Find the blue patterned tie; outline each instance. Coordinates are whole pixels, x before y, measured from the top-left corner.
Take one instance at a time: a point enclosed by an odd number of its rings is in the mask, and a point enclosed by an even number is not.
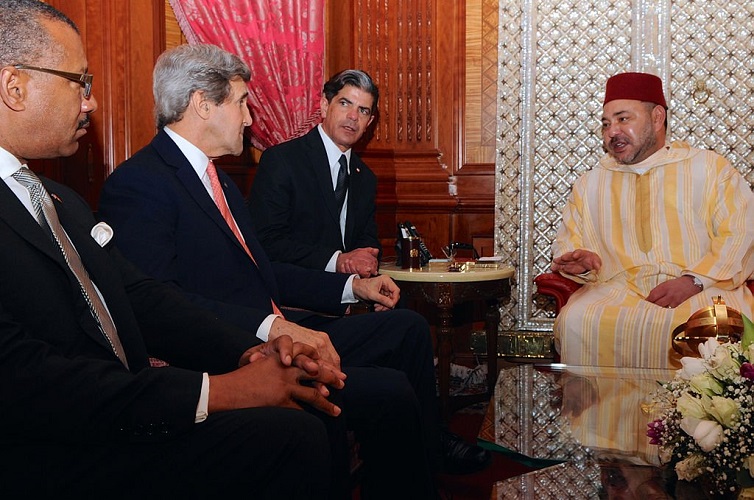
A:
[[[32,204],[39,224],[50,232],[61,251],[69,267],[78,280],[82,293],[101,332],[116,355],[128,369],[128,365],[125,354],[112,319],[88,275],[78,254],[61,225],[52,201],[48,193],[37,176],[28,167],[23,167],[12,175],[12,176],[29,191]]]

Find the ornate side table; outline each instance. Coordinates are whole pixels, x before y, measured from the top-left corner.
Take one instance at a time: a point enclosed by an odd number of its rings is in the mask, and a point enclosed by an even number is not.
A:
[[[488,399],[493,392],[497,376],[497,345],[500,301],[510,296],[510,280],[514,273],[514,268],[507,266],[502,266],[496,269],[475,269],[462,272],[434,271],[424,268],[417,270],[402,269],[392,264],[383,264],[380,268],[380,272],[391,277],[401,287],[401,296],[437,306],[439,311],[438,321],[432,322],[433,318],[427,318],[430,323],[435,323],[437,336],[438,378],[441,415],[445,423],[453,409]],[[449,389],[453,330],[453,309],[455,305],[473,301],[483,301],[488,305],[485,317],[485,326],[487,345],[487,393],[458,396],[453,396],[452,407]]]

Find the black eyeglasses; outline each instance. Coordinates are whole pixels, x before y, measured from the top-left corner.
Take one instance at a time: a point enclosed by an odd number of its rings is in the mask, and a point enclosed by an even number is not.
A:
[[[13,66],[17,69],[31,70],[49,73],[80,84],[84,90],[84,98],[88,99],[91,94],[91,89],[93,78],[93,74],[81,74],[68,72],[52,69],[21,64],[17,64]]]

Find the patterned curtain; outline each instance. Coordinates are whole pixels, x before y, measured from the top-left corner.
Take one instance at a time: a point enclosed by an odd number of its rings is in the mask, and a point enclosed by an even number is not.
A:
[[[305,133],[319,121],[319,102],[323,80],[324,48],[324,0],[168,0],[189,43],[210,43],[236,54],[248,64],[252,71],[249,102],[254,123],[250,128],[251,143],[261,150]]]

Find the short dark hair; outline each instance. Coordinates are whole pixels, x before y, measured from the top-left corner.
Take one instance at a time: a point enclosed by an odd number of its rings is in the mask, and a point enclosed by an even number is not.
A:
[[[365,71],[353,69],[346,69],[333,76],[323,85],[323,94],[329,103],[333,98],[344,86],[349,85],[353,86],[371,94],[373,98],[372,114],[375,114],[379,98],[379,92],[378,88],[372,79]]]
[[[51,57],[59,57],[61,53],[59,48],[54,44],[48,32],[40,23],[44,20],[58,21],[68,25],[78,34],[78,29],[74,22],[64,14],[46,3],[36,0],[0,0],[0,67],[18,64],[38,64],[42,61],[48,61]]]

